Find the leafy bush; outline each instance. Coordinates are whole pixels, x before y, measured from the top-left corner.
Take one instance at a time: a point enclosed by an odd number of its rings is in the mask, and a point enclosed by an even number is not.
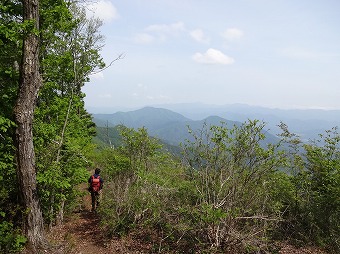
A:
[[[17,216],[20,210],[16,204],[18,193],[16,181],[16,173],[14,161],[14,147],[12,138],[10,137],[14,131],[13,128],[15,124],[7,118],[0,116],[0,159],[0,208],[1,206],[0,215],[0,253],[15,253],[21,250],[26,241],[25,237],[21,235],[19,230],[17,229],[18,225],[14,225],[11,221],[13,221],[13,217]]]
[[[199,220],[194,222],[201,242],[205,243],[213,248],[226,248],[230,250],[236,247],[240,249],[252,246],[256,247],[263,246],[268,238],[268,230],[272,230],[280,219],[279,206],[271,190],[275,187],[275,183],[272,179],[276,171],[284,164],[284,154],[279,149],[279,145],[268,144],[264,147],[262,142],[265,138],[263,129],[265,125],[257,121],[250,121],[238,126],[228,127],[223,123],[219,126],[206,126],[198,132],[193,133],[194,141],[188,142],[184,147],[186,164],[188,165],[188,171],[199,195],[196,201],[195,215],[191,217]]]
[[[308,144],[304,144],[295,136],[291,134],[286,130],[285,137],[286,141],[290,144],[290,161],[288,168],[292,185],[292,190],[293,196],[286,208],[285,221],[282,226],[285,236],[300,244],[313,243],[318,245],[330,247],[337,252],[340,251],[340,202],[339,198],[340,194],[340,136],[336,127],[320,135],[320,139],[312,141]]]
[[[16,253],[23,249],[24,245],[26,242],[26,238],[22,235],[20,234],[19,230],[15,229],[12,223],[5,221],[4,221],[0,223],[0,253]],[[2,212],[0,212],[0,217],[5,217],[5,214]]]
[[[195,141],[184,144],[184,164],[178,162],[163,154],[156,151],[160,147],[147,137],[146,129],[135,131],[131,129],[124,129],[124,138],[126,145],[123,149],[130,162],[130,167],[116,173],[106,185],[103,205],[101,211],[103,222],[109,233],[121,235],[136,227],[149,228],[158,234],[158,248],[165,244],[186,250],[200,248],[210,250],[214,249],[255,248],[262,247],[268,235],[266,231],[273,230],[280,217],[279,209],[283,206],[275,199],[279,195],[273,189],[277,183],[274,179],[276,169],[281,167],[284,160],[282,152],[278,151],[278,146],[268,144],[266,148],[261,147],[260,141],[265,139],[263,132],[264,125],[257,122],[249,122],[239,127],[235,126],[231,129],[221,126],[204,127],[199,133],[192,133]],[[115,168],[117,155],[112,155],[110,168]]]
[[[203,252],[223,252],[258,253],[262,251],[272,252],[273,248],[271,240],[279,238],[293,238],[305,244],[310,243],[332,246],[336,251],[339,243],[339,141],[337,132],[327,132],[321,145],[316,143],[304,145],[294,135],[289,137],[292,144],[283,147],[280,142],[276,144],[265,143],[265,125],[258,121],[249,121],[241,125],[229,127],[223,123],[219,126],[203,126],[201,130],[194,132],[189,129],[193,137],[183,145],[183,156],[181,161],[164,154],[154,139],[149,138],[145,129],[123,129],[123,140],[125,147],[105,150],[96,158],[102,161],[103,172],[106,179],[103,202],[100,211],[103,225],[109,235],[123,235],[133,231],[148,236],[158,251],[172,249],[188,253]]]

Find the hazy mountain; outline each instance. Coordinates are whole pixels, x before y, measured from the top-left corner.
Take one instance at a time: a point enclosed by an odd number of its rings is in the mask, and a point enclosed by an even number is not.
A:
[[[103,124],[103,122],[107,122],[111,125],[115,126],[121,124],[125,125],[129,127],[138,128],[144,126],[148,128],[158,128],[158,126],[161,126],[175,122],[183,122],[190,121],[190,119],[185,117],[180,114],[167,109],[148,107],[144,107],[144,108],[136,110],[125,112],[120,111],[112,114],[93,114],[96,122],[99,126]]]
[[[150,136],[156,137],[168,143],[168,144],[178,146],[179,144],[187,139],[191,140],[192,136],[188,131],[188,126],[195,131],[201,129],[205,122],[208,126],[213,125],[219,125],[224,121],[231,129],[233,125],[240,125],[240,122],[228,120],[219,116],[210,116],[200,120],[192,120],[180,114],[167,109],[148,107],[146,107],[141,109],[127,112],[119,112],[112,114],[93,114],[94,120],[98,127],[115,126],[121,124],[131,128],[137,128],[146,127]],[[275,136],[269,133],[266,133],[267,138],[265,143],[271,142],[271,143],[279,141]]]
[[[276,134],[280,133],[280,129],[277,126],[281,121],[288,125],[290,131],[300,135],[302,139],[306,140],[318,138],[318,134],[337,126],[340,126],[340,110],[305,109],[279,109],[245,105],[246,104],[234,104],[219,106],[202,104],[198,103],[194,104],[188,103],[190,104],[173,104],[157,105],[160,107],[175,111],[186,117],[196,120],[203,119],[211,115],[215,115],[229,120],[243,122],[249,119],[256,119],[264,121],[272,134]]]
[[[139,128],[143,127],[147,128],[149,135],[159,138],[173,145],[177,145],[183,140],[183,136],[187,136],[183,132],[187,131],[187,126],[192,120],[172,111],[165,109],[149,107],[145,107],[137,110],[125,112],[117,112],[113,114],[93,114],[94,119],[93,119],[97,126],[102,127],[106,126],[110,127],[122,124],[128,127],[133,128]]]

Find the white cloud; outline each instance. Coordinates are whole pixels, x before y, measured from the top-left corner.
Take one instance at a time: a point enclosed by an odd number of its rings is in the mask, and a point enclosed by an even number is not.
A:
[[[147,33],[139,33],[141,34],[137,34],[134,39],[135,42],[143,44],[149,44],[155,41],[155,37]]]
[[[243,37],[244,33],[242,30],[235,28],[228,28],[230,29],[226,29],[222,34],[223,37],[228,40],[231,41],[239,39]]]
[[[183,23],[181,22],[176,22],[178,23],[166,24],[157,24],[151,25],[145,28],[144,32],[140,33],[135,36],[134,41],[138,43],[147,44],[154,42],[161,42],[166,40],[169,38],[178,36],[185,31],[185,27]]]
[[[232,64],[234,63],[234,59],[224,54],[220,51],[215,49],[210,48],[203,54],[198,52],[193,55],[193,60],[199,63],[206,64],[224,64],[224,65],[228,64]]]
[[[87,15],[96,17],[104,21],[105,22],[111,22],[111,21],[119,18],[119,15],[117,10],[113,4],[110,1],[106,0],[101,0],[96,2],[95,2],[87,6]]]
[[[178,23],[168,24],[156,24],[148,26],[145,30],[149,32],[159,33],[162,34],[177,35],[181,32],[185,31],[184,23],[182,22],[176,22]]]
[[[195,40],[201,43],[208,43],[210,42],[210,38],[209,38],[204,34],[203,30],[199,29],[195,29],[190,32],[190,36]]]

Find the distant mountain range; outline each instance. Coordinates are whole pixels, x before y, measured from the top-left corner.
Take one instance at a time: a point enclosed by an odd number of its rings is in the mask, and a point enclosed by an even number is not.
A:
[[[277,140],[276,135],[280,133],[280,129],[277,126],[281,121],[288,125],[290,131],[299,135],[305,141],[318,138],[318,134],[323,133],[333,127],[340,126],[340,110],[298,109],[289,109],[289,110],[258,107],[241,104],[234,104],[221,106],[200,104],[169,104],[165,105],[159,105],[156,107],[148,107],[124,112],[120,111],[110,114],[93,114],[94,122],[100,127],[113,127],[120,124],[123,124],[129,127],[138,128],[145,126],[148,130],[149,135],[157,137],[167,142],[172,145],[177,145],[186,139],[190,139],[191,135],[188,132],[188,126],[195,130],[201,128],[204,122],[210,125],[219,125],[222,120],[230,126],[244,122],[250,119],[256,119],[266,122],[266,126],[268,139],[272,141]]]
[[[186,140],[191,140],[192,136],[188,131],[188,127],[195,131],[201,129],[205,122],[208,126],[213,125],[221,125],[222,121],[232,128],[233,125],[241,125],[241,122],[227,120],[227,119],[217,116],[210,116],[200,120],[192,120],[180,114],[164,108],[145,107],[145,108],[127,112],[117,112],[113,114],[93,114],[93,119],[97,126],[101,128],[114,127],[121,124],[131,128],[140,128],[144,126],[147,129],[150,136],[156,137],[170,145],[177,146]],[[279,141],[276,137],[270,133],[266,133],[267,138],[264,143],[273,143]]]
[[[189,103],[187,104],[178,104],[158,105],[158,107],[162,107],[179,113],[191,119],[202,119],[208,116],[214,115],[233,121],[245,122],[248,119],[256,119],[266,122],[268,128],[272,134],[276,135],[280,133],[280,129],[277,126],[281,121],[288,125],[290,131],[297,134],[305,141],[312,140],[318,138],[318,134],[323,133],[331,128],[340,126],[340,110],[307,109],[277,109],[246,105],[247,104],[233,104],[220,106],[214,105],[209,105],[197,103],[195,104]]]

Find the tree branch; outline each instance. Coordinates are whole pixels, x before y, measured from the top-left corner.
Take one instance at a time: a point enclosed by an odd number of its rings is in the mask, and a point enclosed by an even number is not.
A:
[[[107,69],[115,62],[124,58],[126,56],[124,55],[126,54],[122,53],[118,55],[115,59],[111,61],[109,65],[104,68],[98,70],[90,73],[89,75],[93,75],[101,72]]]

